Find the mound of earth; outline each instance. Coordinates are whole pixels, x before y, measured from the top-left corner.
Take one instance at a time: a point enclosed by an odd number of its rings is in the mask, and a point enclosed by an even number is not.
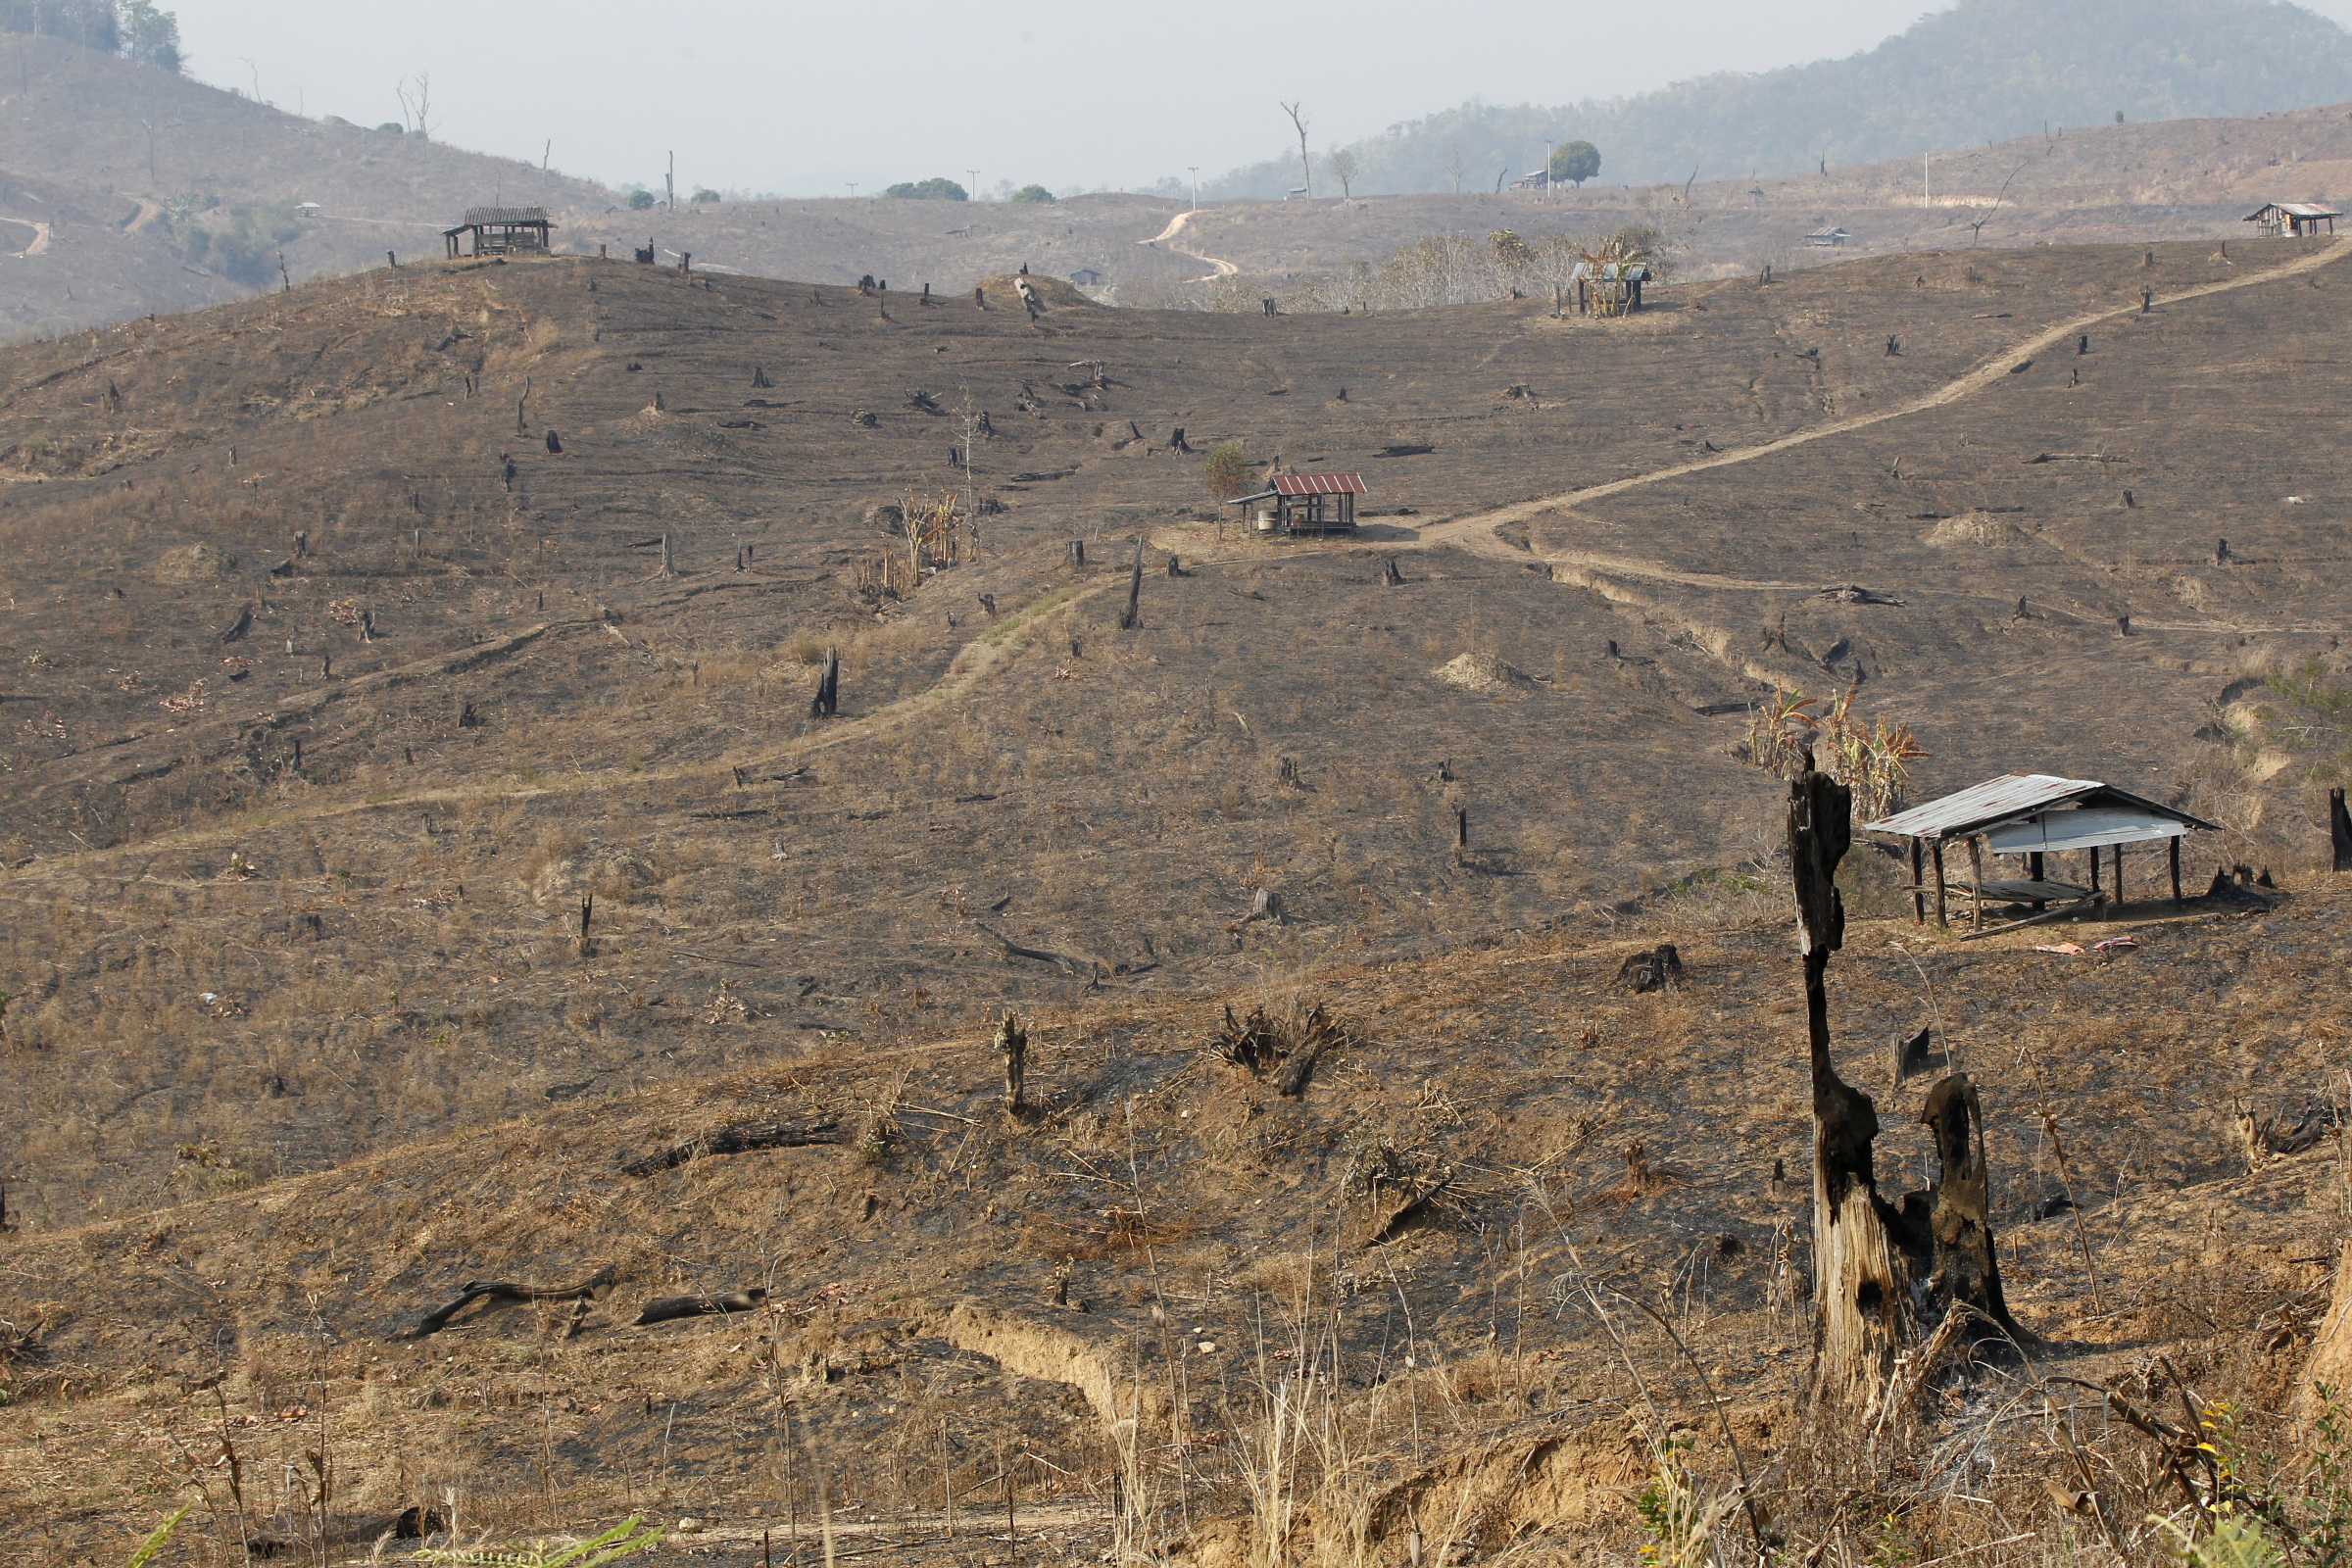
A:
[[[1538,684],[1534,679],[1510,663],[1494,656],[1478,652],[1466,652],[1431,671],[1434,677],[1443,682],[1481,695],[1499,696],[1532,689]]]

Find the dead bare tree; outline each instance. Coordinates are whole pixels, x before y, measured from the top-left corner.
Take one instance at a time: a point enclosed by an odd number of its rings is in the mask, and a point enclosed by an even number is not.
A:
[[[395,90],[413,133],[429,141],[433,122],[429,120],[431,87],[429,71],[419,71],[414,78],[404,77]]]
[[[1842,945],[1844,915],[1835,874],[1851,842],[1851,792],[1814,767],[1808,753],[1803,771],[1790,785],[1788,829],[1803,969],[1814,1118],[1815,1356],[1812,1378],[1816,1401],[1866,1414],[1894,1370],[1896,1353],[1911,1336],[1910,1291],[1889,1236],[1899,1218],[1877,1194],[1872,1147],[1879,1127],[1872,1100],[1839,1079],[1832,1062],[1826,993],[1828,959]]]
[[[1458,138],[1449,138],[1442,145],[1440,162],[1442,171],[1449,180],[1451,190],[1458,195],[1466,170],[1466,154]]]
[[[1302,174],[1305,195],[1312,199],[1311,161],[1308,150],[1307,133],[1308,121],[1302,116],[1302,101],[1294,101],[1279,105],[1293,121],[1299,140]]]

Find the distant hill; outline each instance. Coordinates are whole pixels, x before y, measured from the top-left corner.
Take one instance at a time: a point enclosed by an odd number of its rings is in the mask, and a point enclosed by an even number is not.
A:
[[[1458,158],[1460,189],[1492,191],[1502,172],[1514,177],[1541,165],[1546,141],[1589,139],[1603,151],[1601,181],[1610,184],[1735,178],[1873,162],[2097,122],[2256,114],[2352,99],[2352,32],[2300,7],[2269,0],[2085,0],[2059,6],[2017,0],[1964,0],[1864,53],[1759,74],[1720,74],[1632,97],[1555,107],[1466,104],[1355,144],[1357,193],[1451,191]],[[1297,160],[1277,158],[1233,172],[1213,187],[1220,196],[1277,196],[1298,183]]]
[[[441,252],[440,231],[470,206],[500,201],[599,214],[619,198],[594,182],[388,130],[298,117],[160,68],[51,36],[2,33],[9,68],[0,74],[0,337],[34,335],[240,298],[279,281],[278,253],[294,280],[383,263],[386,250],[418,259]],[[300,203],[318,203],[317,215],[297,220]]]

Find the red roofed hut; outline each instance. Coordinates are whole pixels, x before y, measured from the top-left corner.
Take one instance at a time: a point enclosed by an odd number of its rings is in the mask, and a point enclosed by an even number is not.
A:
[[[1267,491],[1237,498],[1229,504],[1261,508],[1256,514],[1258,531],[1298,535],[1352,534],[1355,530],[1354,498],[1369,491],[1359,472],[1340,473],[1298,473],[1273,475]]]

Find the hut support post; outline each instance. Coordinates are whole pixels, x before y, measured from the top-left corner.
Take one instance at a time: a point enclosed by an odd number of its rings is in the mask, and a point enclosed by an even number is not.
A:
[[[2089,864],[2089,886],[2092,893],[2097,895],[2101,888],[2100,861],[2100,851],[2095,846],[2088,851]]]
[[[2119,908],[2125,900],[2124,854],[2124,846],[2119,844],[2113,847],[2113,861],[2114,903]]]
[[[2168,863],[2172,901],[2177,909],[2183,904],[2180,875],[2180,837],[2176,834],[2168,839]]]
[[[1945,873],[1942,843],[1939,838],[1931,846],[1933,865],[1936,919],[1939,928],[1948,928]]]
[[[1981,838],[1973,836],[1968,841],[1971,886],[1973,908],[1972,929],[1982,930],[1984,922],[1983,862]]]
[[[1910,863],[1915,920],[1915,925],[1923,925],[1925,920],[1926,899],[1924,880],[1924,854],[1922,842],[1915,837],[1910,843]]]
[[[2043,879],[2044,871],[2043,855],[2039,852],[2033,852],[2028,855],[2028,875],[2034,881],[2038,883]],[[2046,901],[2034,901],[2030,906],[2035,912],[2041,912],[2046,906]]]

